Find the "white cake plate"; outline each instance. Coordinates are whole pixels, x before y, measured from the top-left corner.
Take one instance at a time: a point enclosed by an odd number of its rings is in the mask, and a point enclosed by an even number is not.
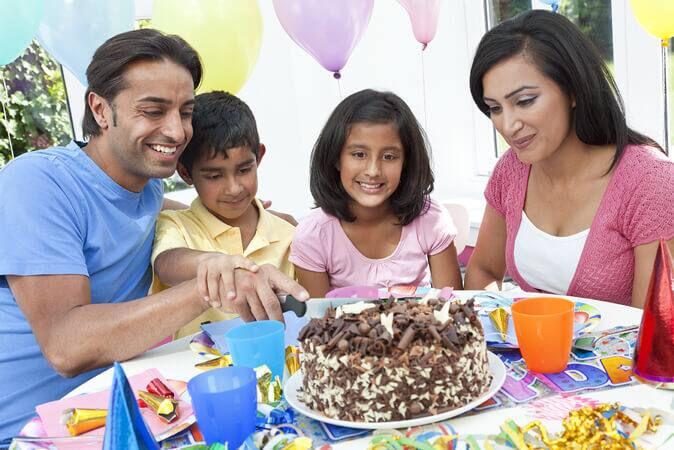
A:
[[[488,390],[480,397],[461,407],[434,415],[399,421],[379,422],[356,422],[336,419],[325,416],[321,413],[310,408],[298,399],[298,392],[303,383],[301,369],[294,373],[286,382],[284,386],[284,396],[288,403],[298,412],[315,420],[340,426],[361,429],[380,429],[403,428],[424,425],[448,419],[464,413],[478,406],[496,394],[503,384],[506,377],[506,369],[503,363],[495,354],[488,352],[488,363],[493,378]]]

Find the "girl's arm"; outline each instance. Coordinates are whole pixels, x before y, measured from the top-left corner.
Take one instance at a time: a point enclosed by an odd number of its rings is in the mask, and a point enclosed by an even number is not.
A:
[[[328,276],[326,272],[317,272],[306,270],[295,265],[295,271],[299,284],[305,288],[309,292],[310,298],[323,298],[330,289],[330,286]]]
[[[434,255],[429,255],[428,259],[431,275],[432,285],[436,288],[451,287],[456,290],[463,290],[461,276],[455,244],[452,242],[446,249]]]
[[[475,249],[468,264],[465,280],[465,289],[472,290],[500,290],[506,269],[505,257],[506,237],[506,226],[505,219],[491,206],[487,205],[480,228]]]
[[[644,308],[646,296],[650,281],[651,276],[653,269],[655,257],[659,246],[659,241],[655,241],[647,244],[640,245],[634,248],[635,258],[635,265],[632,295],[632,307]],[[670,253],[674,255],[674,237],[666,242],[669,248]]]

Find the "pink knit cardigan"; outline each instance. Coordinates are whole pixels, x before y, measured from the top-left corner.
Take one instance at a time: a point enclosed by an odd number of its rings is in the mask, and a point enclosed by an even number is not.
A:
[[[674,235],[674,164],[659,151],[650,147],[633,145],[626,148],[612,175],[593,221],[577,267],[566,295],[604,300],[624,304],[631,304],[631,300],[634,272],[634,247],[660,239],[671,239]],[[520,225],[530,170],[530,165],[520,162],[512,150],[508,150],[497,163],[485,191],[485,197],[490,206],[505,217],[507,233],[506,248],[506,261],[507,271],[522,288],[528,291],[539,291],[528,284],[518,272],[514,258],[514,242]]]

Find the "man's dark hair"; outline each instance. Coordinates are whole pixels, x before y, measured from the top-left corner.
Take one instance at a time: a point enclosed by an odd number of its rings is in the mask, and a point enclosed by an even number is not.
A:
[[[351,212],[349,206],[352,200],[342,184],[337,166],[352,126],[359,123],[392,124],[398,133],[404,152],[404,162],[399,186],[389,199],[391,208],[401,225],[406,225],[428,209],[428,197],[433,189],[434,180],[429,157],[430,148],[424,132],[407,104],[398,96],[390,92],[383,92],[367,89],[355,93],[344,99],[331,114],[315,143],[311,157],[310,187],[316,206],[339,219],[351,222],[356,219]]]
[[[96,50],[86,72],[88,85],[85,95],[85,108],[83,122],[83,134],[87,137],[97,136],[102,132],[88,104],[87,99],[90,92],[96,93],[112,104],[113,100],[119,92],[126,88],[124,73],[128,66],[139,61],[155,61],[168,60],[185,68],[191,75],[195,89],[200,83],[202,75],[202,65],[197,52],[184,40],[180,37],[175,35],[168,35],[153,29],[140,29],[119,34],[109,39]]]
[[[485,34],[479,44],[470,71],[470,90],[475,103],[484,114],[489,116],[489,108],[483,100],[483,77],[493,66],[518,55],[523,55],[531,60],[544,75],[554,81],[568,97],[576,100],[576,106],[573,110],[573,121],[578,138],[584,143],[597,146],[615,144],[616,149],[610,169],[619,161],[626,145],[633,144],[651,145],[661,149],[655,141],[633,130],[627,126],[622,99],[612,75],[595,46],[574,24],[563,15],[543,10],[529,10],[497,25]]]
[[[229,93],[221,91],[208,92],[195,96],[195,104],[192,118],[193,136],[178,160],[191,172],[193,164],[205,154],[211,159],[218,154],[222,154],[226,159],[228,149],[239,147],[248,147],[258,159],[259,154],[259,137],[256,123],[253,113],[246,103],[237,97]]]

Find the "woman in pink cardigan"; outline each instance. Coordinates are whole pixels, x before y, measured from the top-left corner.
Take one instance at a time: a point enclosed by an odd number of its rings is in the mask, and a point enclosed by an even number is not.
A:
[[[465,289],[499,289],[506,270],[523,289],[599,299],[642,307],[651,274],[658,239],[665,239],[674,252],[674,164],[653,140],[627,127],[621,99],[612,76],[593,45],[571,22],[561,15],[534,9],[502,23],[488,32],[481,40],[472,65],[470,83],[473,98],[511,147],[497,162],[485,192],[487,204],[474,253],[468,265]]]

